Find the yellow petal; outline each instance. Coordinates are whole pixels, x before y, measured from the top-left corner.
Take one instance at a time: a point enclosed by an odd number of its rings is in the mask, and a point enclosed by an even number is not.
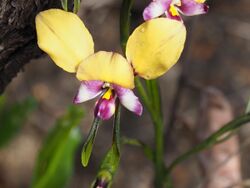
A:
[[[38,42],[38,46],[50,56],[57,65],[66,71],[71,72],[75,72],[78,65],[81,61],[90,55],[94,53],[94,45],[93,40],[91,35],[80,19],[76,14],[68,12],[58,9],[51,9],[39,13],[36,17],[36,26]]]
[[[126,55],[128,59],[132,64],[136,73],[140,76],[146,79],[152,79],[156,78],[160,76],[170,69],[178,60],[180,56],[183,49],[186,37],[186,31],[185,27],[182,22],[177,21],[165,18],[156,18],[148,21],[137,27],[128,40],[126,51]]]
[[[99,80],[110,83],[116,84],[126,88],[134,88],[134,76],[133,71],[131,66],[125,58],[121,55],[117,53],[101,51],[100,51],[85,59],[79,66],[77,72],[77,77],[80,81],[84,80],[88,81],[89,80]]]

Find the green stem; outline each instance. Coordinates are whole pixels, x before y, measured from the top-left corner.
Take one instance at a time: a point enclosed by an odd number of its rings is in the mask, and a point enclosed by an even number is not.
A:
[[[68,11],[68,0],[61,0],[61,4],[63,9],[66,11]]]
[[[150,98],[144,88],[142,83],[141,82],[140,78],[136,77],[135,80],[135,84],[138,91],[141,97],[141,99],[143,103],[149,111],[151,115],[154,112],[150,110],[153,109],[150,107],[152,106],[151,103]]]
[[[155,117],[157,118],[153,118],[153,120],[155,131],[155,187],[158,188],[162,188],[164,175],[164,138],[163,123],[160,117]]]
[[[120,139],[121,141],[120,134],[120,124],[121,110],[121,106],[119,101],[117,100],[116,104],[116,108],[114,120],[113,136],[113,144],[115,144],[119,154],[120,156],[120,141],[121,143]]]
[[[147,80],[146,82],[146,86],[148,94],[150,97],[151,106],[146,105],[149,111],[154,125],[155,139],[155,187],[158,188],[162,188],[164,177],[164,133],[163,120],[162,113],[161,100],[158,83],[156,79],[154,80]]]
[[[153,121],[154,122],[159,121],[156,119],[162,119],[162,114],[159,89],[158,84],[156,80],[148,80],[146,81],[147,93],[142,83],[141,82],[140,78],[136,77],[135,80],[136,87],[138,91],[142,101],[146,108],[148,110]],[[150,91],[150,95],[149,93]],[[156,120],[153,120],[154,119]]]
[[[152,95],[151,88],[151,84],[150,80],[145,80],[146,85],[146,89],[149,96],[151,97]]]
[[[76,14],[80,8],[80,6],[81,0],[74,0],[74,5],[73,12]]]
[[[123,0],[121,8],[120,19],[120,41],[122,49],[125,55],[126,51],[126,47],[127,41],[129,37],[130,33],[130,21],[131,11],[134,1],[135,0]]]
[[[164,177],[164,136],[162,112],[161,110],[160,95],[157,82],[154,80],[147,81],[149,87],[148,90],[151,94],[151,97],[149,97],[142,84],[138,77],[135,80],[138,91],[144,104],[149,112],[154,125],[155,141],[155,150],[154,154],[155,168],[155,187],[158,188],[162,188]]]
[[[158,188],[162,188],[164,177],[164,137],[163,122],[161,106],[160,98],[160,94],[158,85],[157,80],[152,80],[146,81],[146,85],[148,93],[148,94],[146,92],[142,84],[138,78],[136,78],[136,86],[144,104],[149,112],[154,125],[155,141],[155,150],[154,154],[155,168],[155,187]],[[150,97],[148,96],[149,93]]]
[[[160,87],[159,87],[157,79],[153,79],[155,80],[146,80],[146,84],[147,90],[150,94],[150,97],[152,101],[152,108],[157,111],[157,115],[158,114],[162,117],[161,100],[160,91]]]

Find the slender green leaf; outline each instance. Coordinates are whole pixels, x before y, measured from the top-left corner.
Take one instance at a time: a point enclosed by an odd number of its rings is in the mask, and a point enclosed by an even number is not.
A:
[[[222,136],[224,139],[225,134],[227,134],[233,131],[234,131],[243,125],[249,122],[250,122],[250,114],[246,114],[246,115],[241,116],[233,120],[221,128],[206,139],[202,142],[183,154],[176,158],[169,166],[166,170],[166,178],[168,178],[168,176],[175,166],[177,165],[191,156],[196,154],[219,143],[218,140],[221,140]]]
[[[169,188],[172,188],[172,185],[168,183],[170,179],[169,176],[171,172],[177,165],[185,160],[190,157],[202,151],[222,142],[223,142],[231,137],[231,136],[235,134],[236,130],[247,123],[250,122],[250,99],[249,101],[246,110],[246,115],[241,116],[233,120],[214,133],[202,142],[183,154],[178,157],[170,164],[168,168],[165,169],[165,186]]]
[[[38,157],[35,168],[34,173],[32,184],[32,188],[62,188],[66,186],[72,174],[75,154],[76,149],[79,147],[82,141],[82,137],[78,126],[83,116],[83,111],[80,107],[74,106],[70,106],[67,112],[63,117],[58,120],[55,126],[51,131],[45,140]]]
[[[31,112],[35,109],[37,105],[36,101],[32,98],[29,98],[21,102],[16,103],[8,107],[5,103],[5,98],[1,96],[0,103],[0,148],[4,146],[9,143],[9,142],[21,129],[24,124],[25,121]]]
[[[99,118],[95,118],[92,124],[92,126],[87,138],[83,147],[82,152],[81,158],[82,164],[85,168],[87,166],[91,155],[95,139],[99,126],[101,122]]]

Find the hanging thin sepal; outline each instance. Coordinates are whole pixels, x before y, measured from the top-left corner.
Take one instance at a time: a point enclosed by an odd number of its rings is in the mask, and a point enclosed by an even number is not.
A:
[[[85,143],[84,144],[82,151],[81,158],[82,165],[85,167],[88,165],[89,159],[91,155],[93,147],[94,141],[95,141],[96,133],[97,133],[100,122],[101,122],[99,118],[95,118],[93,122],[92,126]]]

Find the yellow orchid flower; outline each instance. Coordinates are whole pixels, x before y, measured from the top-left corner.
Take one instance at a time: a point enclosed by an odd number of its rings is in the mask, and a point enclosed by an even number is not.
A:
[[[151,79],[159,77],[167,71],[178,61],[184,46],[186,35],[186,30],[184,24],[174,20],[163,18],[158,18],[147,21],[136,28],[129,38],[126,49],[126,58],[119,54],[114,52],[110,52],[100,51],[94,54],[94,47],[93,40],[91,35],[79,17],[75,14],[58,9],[51,9],[39,13],[36,18],[36,26],[38,42],[38,46],[49,55],[56,64],[64,70],[72,73],[76,71],[76,76],[82,83],[78,93],[74,101],[76,103],[82,102],[93,98],[98,95],[102,95],[100,99],[97,103],[95,111],[97,115],[103,119],[108,119],[114,112],[114,101],[117,96],[123,105],[130,110],[140,115],[142,111],[142,107],[138,99],[130,89],[134,89],[134,75],[140,76],[146,79]]]

